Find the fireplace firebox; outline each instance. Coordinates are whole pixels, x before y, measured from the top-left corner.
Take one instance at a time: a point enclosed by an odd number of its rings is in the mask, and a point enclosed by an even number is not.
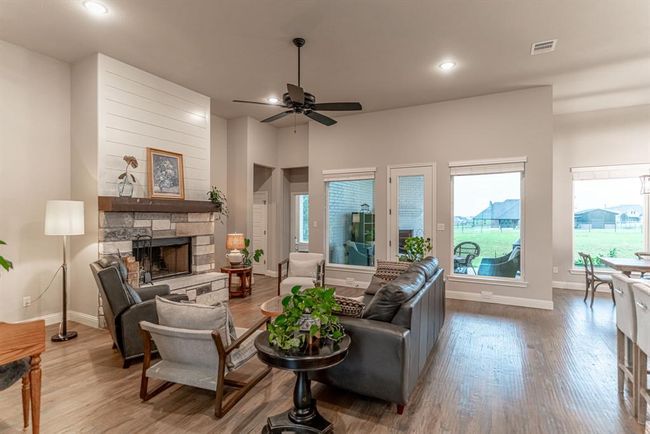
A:
[[[153,239],[147,236],[142,236],[132,241],[133,245],[133,254],[140,265],[141,275],[140,280],[144,283],[154,280],[192,273],[192,242],[191,237],[159,238]]]

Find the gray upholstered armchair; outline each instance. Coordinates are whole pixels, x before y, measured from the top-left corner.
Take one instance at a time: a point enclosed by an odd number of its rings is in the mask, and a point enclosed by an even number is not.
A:
[[[126,283],[126,270],[119,271],[121,267],[117,257],[107,256],[93,263],[90,266],[102,298],[105,321],[113,339],[114,346],[119,352],[123,359],[123,367],[127,368],[133,360],[143,357],[143,345],[138,325],[139,321],[149,321],[154,323],[158,321],[155,308],[154,300],[157,295],[178,301],[188,298],[184,295],[175,295],[170,293],[169,285],[146,286],[141,288],[129,288]]]

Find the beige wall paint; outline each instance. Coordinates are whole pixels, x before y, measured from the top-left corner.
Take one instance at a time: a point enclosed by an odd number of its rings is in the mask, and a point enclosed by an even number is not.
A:
[[[211,186],[215,186],[225,193],[227,198],[229,197],[228,192],[228,145],[227,141],[228,135],[226,120],[212,114],[210,125],[211,142],[210,159],[210,180]],[[221,223],[215,223],[215,255],[217,268],[226,265],[225,255],[226,251],[225,246],[228,221],[228,217],[223,216]]]
[[[308,144],[308,123],[295,126],[287,127],[277,129],[278,155],[278,163],[281,168],[291,168],[304,167],[308,165],[308,153],[309,149]]]
[[[451,223],[449,161],[525,156],[529,159],[526,168],[526,192],[524,213],[526,217],[525,240],[527,246],[524,256],[528,286],[524,288],[467,283],[449,282],[448,290],[473,295],[482,290],[491,291],[494,295],[529,299],[531,303],[548,307],[552,299],[551,282],[552,261],[551,196],[552,162],[552,88],[540,87],[525,90],[386,111],[342,117],[334,128],[309,123],[309,136],[310,250],[317,252],[324,252],[325,189],[321,170],[376,166],[375,207],[377,211],[377,257],[384,260],[387,256],[386,246],[387,216],[387,164],[436,162],[437,222],[445,224],[446,230],[435,232],[436,253],[443,267],[450,269],[451,233],[448,227]],[[327,274],[332,278],[353,277],[358,280],[369,280],[369,274],[344,273],[333,270]]]
[[[554,275],[554,285],[560,287],[573,286],[565,282],[571,282],[580,285],[584,282],[584,275],[568,273],[572,268],[572,226],[573,222],[572,209],[572,181],[570,171],[571,167],[585,167],[623,164],[650,163],[650,105],[559,115],[554,115],[553,168],[553,262],[558,268],[559,273]]]
[[[34,317],[54,314],[61,311],[61,279],[60,274],[45,295],[26,309],[22,307],[23,296],[31,296],[33,301],[46,286],[62,261],[62,238],[44,235],[45,202],[51,199],[70,199],[70,65],[0,40],[0,173],[0,238],[9,244],[0,248],[0,254],[13,261],[15,267],[10,273],[0,271],[0,321],[18,321]],[[77,270],[70,266],[70,273],[75,274]]]
[[[98,185],[98,151],[99,141],[98,124],[99,120],[98,109],[98,55],[94,54],[72,65],[71,120],[71,158],[73,170],[71,176],[71,193],[73,199],[85,201],[85,234],[71,238],[71,250],[73,273],[71,277],[71,309],[91,316],[97,316],[97,299],[98,290],[88,264],[98,259],[98,211],[97,207]]]

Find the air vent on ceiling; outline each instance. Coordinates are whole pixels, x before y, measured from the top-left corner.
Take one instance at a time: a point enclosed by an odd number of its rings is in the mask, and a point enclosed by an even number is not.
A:
[[[557,43],[557,39],[553,39],[551,40],[541,41],[532,44],[531,49],[531,55],[536,55],[548,53],[554,51]]]

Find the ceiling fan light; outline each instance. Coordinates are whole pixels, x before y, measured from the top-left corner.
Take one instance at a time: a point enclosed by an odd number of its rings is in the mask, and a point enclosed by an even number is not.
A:
[[[90,0],[88,0],[83,2],[83,6],[91,13],[94,15],[104,15],[108,13],[108,8],[104,5],[103,4],[96,1]]]
[[[279,99],[276,97],[272,96],[267,98],[267,101],[272,104],[276,104],[279,103]]]

